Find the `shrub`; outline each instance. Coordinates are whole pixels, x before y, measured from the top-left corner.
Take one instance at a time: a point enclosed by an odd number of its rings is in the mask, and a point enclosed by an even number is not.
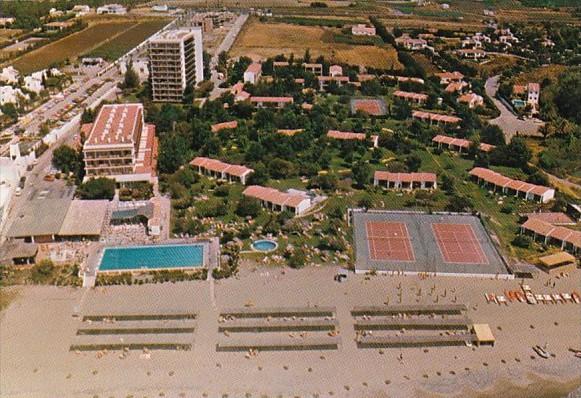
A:
[[[525,235],[518,235],[513,239],[512,244],[515,246],[522,248],[529,248],[532,242],[531,238]]]
[[[50,260],[46,259],[48,260],[43,260],[37,264],[32,268],[31,277],[32,282],[37,283],[46,283],[52,278],[55,268],[54,264]]]

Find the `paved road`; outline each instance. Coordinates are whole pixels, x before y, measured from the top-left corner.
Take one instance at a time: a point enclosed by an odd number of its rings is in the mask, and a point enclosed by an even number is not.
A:
[[[35,136],[39,131],[42,124],[49,120],[63,120],[62,116],[68,112],[71,112],[71,119],[74,113],[81,113],[83,108],[94,101],[98,96],[107,91],[117,84],[122,79],[116,68],[112,68],[102,75],[98,77],[86,78],[79,82],[74,83],[62,92],[62,96],[54,97],[42,105],[30,112],[20,119],[18,123],[5,130],[5,134],[19,130],[23,130],[26,136]],[[95,93],[89,95],[87,90],[96,85],[100,86]],[[9,144],[5,144],[0,152],[5,153],[9,147]],[[16,142],[18,137],[13,137],[12,142]],[[72,110],[76,108],[76,112]]]
[[[510,141],[517,132],[522,135],[535,136],[541,136],[538,130],[544,123],[536,119],[530,119],[520,120],[499,100],[495,96],[498,89],[500,76],[497,75],[487,79],[485,86],[486,93],[492,100],[501,113],[501,114],[498,118],[490,120],[490,123],[497,125],[503,130],[507,141]]]
[[[210,99],[216,99],[226,90],[218,87],[223,81],[218,78],[218,73],[216,69],[218,64],[219,55],[220,53],[229,51],[245,23],[248,18],[248,14],[240,14],[220,45],[218,47],[212,57],[210,62],[211,76],[211,80],[214,84],[214,88],[210,94]]]

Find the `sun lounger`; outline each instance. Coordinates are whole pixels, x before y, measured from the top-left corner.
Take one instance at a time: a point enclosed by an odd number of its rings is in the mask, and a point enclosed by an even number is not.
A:
[[[572,297],[570,294],[566,293],[561,293],[561,295],[563,299],[565,302],[570,301],[568,302],[573,302]]]
[[[553,294],[552,295],[553,300],[557,303],[563,303],[563,299],[560,294],[555,293]]]
[[[498,296],[496,296],[497,301],[499,305],[502,304],[508,305],[508,301],[507,300],[504,296],[500,295]]]
[[[543,297],[545,302],[548,303],[554,303],[553,298],[548,294],[544,294]]]

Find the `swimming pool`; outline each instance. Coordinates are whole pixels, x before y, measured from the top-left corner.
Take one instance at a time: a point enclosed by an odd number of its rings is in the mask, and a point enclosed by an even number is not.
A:
[[[179,268],[191,268],[202,267],[204,264],[204,245],[200,244],[186,244],[182,245],[160,245],[105,248],[99,266],[99,271],[125,271],[145,269],[147,270]]]
[[[275,241],[269,240],[257,240],[252,243],[251,247],[256,251],[269,252],[277,249],[278,245]]]

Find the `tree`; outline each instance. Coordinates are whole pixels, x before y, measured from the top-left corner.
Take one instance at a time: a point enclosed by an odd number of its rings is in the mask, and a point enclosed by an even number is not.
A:
[[[573,68],[563,73],[559,80],[557,92],[555,96],[554,101],[561,115],[576,122],[577,124],[581,124],[581,103],[578,98],[581,98],[581,68]]]
[[[103,177],[97,178],[92,178],[86,182],[81,184],[78,188],[77,192],[79,196],[83,199],[87,199],[91,200],[96,199],[105,199],[112,200],[115,194],[115,181],[111,179]]]
[[[160,144],[160,148],[158,156],[158,167],[161,173],[172,173],[179,169],[179,167],[188,161],[189,153],[187,142],[183,136],[176,133],[165,135],[161,137]]]
[[[72,148],[66,145],[62,145],[54,150],[52,159],[52,163],[55,168],[66,174],[71,173],[78,173],[81,167],[79,154]]]
[[[490,161],[492,164],[501,165],[512,167],[518,167],[522,169],[526,168],[532,156],[530,151],[526,144],[526,141],[521,137],[517,136],[512,138],[511,142],[507,145],[502,146],[498,146],[490,153]]]
[[[456,181],[454,177],[447,173],[443,173],[442,176],[442,189],[446,192],[451,194],[455,192],[455,185]]]
[[[242,217],[250,217],[254,218],[260,214],[261,208],[261,204],[257,199],[246,196],[242,196],[238,203],[236,210],[236,214]]]
[[[481,131],[480,136],[481,141],[493,145],[505,145],[505,139],[504,134],[502,130],[499,126],[487,124]]]
[[[455,195],[450,198],[447,208],[449,211],[456,212],[463,212],[472,210],[473,205],[472,201],[469,197],[457,195]]]
[[[372,177],[373,171],[370,165],[365,162],[360,160],[353,165],[352,171],[352,175],[357,187],[362,188],[370,182]]]
[[[410,172],[414,172],[418,171],[421,166],[422,162],[422,160],[420,156],[416,153],[413,153],[408,156],[407,156],[405,160],[405,164],[407,168]]]
[[[306,262],[306,255],[303,249],[299,247],[295,249],[288,259],[288,265],[292,268],[296,269],[304,267]]]
[[[411,116],[412,112],[412,108],[408,102],[399,98],[396,98],[394,102],[393,115],[396,119],[403,120],[407,119]]]
[[[130,61],[127,65],[127,69],[125,73],[123,84],[123,88],[127,89],[131,89],[136,88],[139,86],[139,78],[135,70],[134,70],[132,62]]]
[[[268,172],[265,166],[262,162],[259,162],[254,165],[254,172],[249,176],[248,180],[248,184],[255,185],[265,185],[269,178]]]
[[[94,122],[95,116],[95,112],[89,108],[85,108],[83,111],[81,118],[81,123],[85,124]]]
[[[187,105],[193,103],[195,97],[193,85],[192,84],[188,84],[185,89],[183,93],[183,103]]]

